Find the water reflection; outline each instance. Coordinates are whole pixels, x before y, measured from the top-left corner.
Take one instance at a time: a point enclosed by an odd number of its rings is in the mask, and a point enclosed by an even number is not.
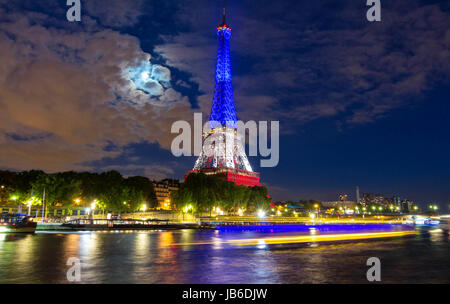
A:
[[[346,243],[318,244],[320,243],[270,245],[261,238],[273,234],[249,232],[227,232],[190,230],[168,231],[103,232],[19,235],[21,236],[0,234],[0,283],[66,283],[67,259],[71,257],[78,257],[82,263],[82,283],[348,283],[365,283],[366,259],[371,256],[378,256],[386,263],[392,266],[383,273],[383,282],[432,282],[450,283],[448,275],[450,268],[448,257],[449,246],[449,235],[435,229],[424,231],[412,237],[366,241],[354,241]],[[253,246],[232,246],[228,242],[234,239],[260,239]],[[318,231],[308,230],[306,235],[310,235]],[[179,243],[190,244],[185,246],[174,245]]]

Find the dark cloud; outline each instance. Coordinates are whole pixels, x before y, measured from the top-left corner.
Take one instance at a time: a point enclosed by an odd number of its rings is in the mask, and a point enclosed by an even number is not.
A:
[[[143,9],[145,1],[141,0],[126,1],[120,0],[88,0],[83,2],[89,15],[96,18],[102,25],[114,27],[122,27],[127,26],[129,27],[135,25],[139,20],[142,15],[150,13]]]
[[[302,3],[264,2],[264,9],[246,11],[244,15],[231,9],[233,34],[232,43],[233,52],[251,68],[244,73],[236,75],[234,79],[236,99],[240,117],[247,119],[278,119],[285,125],[284,131],[294,128],[299,124],[326,117],[334,117],[349,124],[367,123],[386,116],[394,109],[408,106],[433,84],[436,79],[435,75],[445,75],[436,81],[448,81],[450,42],[449,38],[450,13],[437,4],[421,5],[418,0],[407,4],[383,7],[383,21],[379,23],[370,23],[365,20],[366,6],[356,6],[347,2],[336,7],[334,1],[326,1],[320,4],[306,5]],[[183,70],[189,70],[204,92],[213,92],[211,82],[215,52],[211,47],[215,42],[210,29],[210,18],[200,19],[191,16],[205,11],[205,7],[201,4],[183,2],[180,6],[180,20],[190,24],[191,32],[165,37],[165,41],[155,49],[164,56],[171,65]],[[319,19],[312,18],[321,11],[326,15]],[[253,1],[245,1],[244,6]],[[206,100],[211,98],[209,93]]]
[[[155,177],[182,173],[192,163],[185,158],[170,162],[170,124],[179,119],[192,120],[193,105],[198,106],[206,117],[210,112],[217,46],[215,27],[220,19],[220,1],[83,1],[82,23],[70,23],[65,20],[66,1],[0,1],[0,134],[0,167],[14,169],[40,168],[51,171],[66,170],[94,170],[117,169],[126,174],[144,174]],[[423,94],[437,86],[449,84],[450,16],[448,4],[420,0],[383,2],[382,23],[367,23],[365,1],[264,1],[244,0],[238,2],[230,1],[228,19],[234,32],[231,42],[236,106],[239,118],[246,120],[279,120],[282,132],[296,139],[303,129],[320,121],[341,129],[379,121],[399,109],[406,109],[420,102]],[[158,146],[164,156],[156,161],[154,151],[147,156],[130,154],[127,147],[134,143]],[[290,185],[269,184],[280,197],[307,195],[313,198],[316,194],[306,188],[293,192]],[[288,169],[276,168],[288,177],[293,164],[302,164],[296,155],[289,159],[280,158],[280,166],[291,161]]]
[[[80,170],[93,169],[88,163],[105,158],[114,158],[121,154],[124,146],[139,141],[157,142],[167,150],[170,146],[168,135],[172,122],[181,118],[191,111],[187,99],[170,87],[170,69],[151,63],[151,55],[142,50],[136,37],[95,26],[95,30],[74,31],[69,27],[42,26],[34,20],[46,18],[42,13],[13,14],[0,23],[0,44],[4,49],[0,58],[0,153],[1,167],[15,169],[41,168],[52,171],[73,169]],[[127,71],[144,65],[151,73],[148,83],[152,84],[153,90],[141,91],[130,77]],[[112,142],[118,149],[104,149]],[[83,22],[90,23],[86,17]]]

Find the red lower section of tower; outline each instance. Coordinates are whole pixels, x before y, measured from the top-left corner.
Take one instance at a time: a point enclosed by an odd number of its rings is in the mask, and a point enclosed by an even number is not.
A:
[[[206,169],[185,171],[185,179],[189,174],[194,173],[203,173],[207,175],[213,175],[218,177],[223,180],[232,182],[238,185],[242,185],[250,187],[257,186],[261,186],[260,182],[259,173],[255,172],[251,172],[243,170],[227,168],[210,168]]]

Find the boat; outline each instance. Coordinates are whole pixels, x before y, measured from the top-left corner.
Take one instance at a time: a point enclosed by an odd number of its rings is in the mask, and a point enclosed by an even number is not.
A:
[[[449,233],[450,233],[450,215],[444,215],[440,217],[440,227],[444,232]]]
[[[0,215],[0,233],[34,233],[37,226],[37,222],[34,222],[30,216],[23,214],[18,213],[16,214],[4,214]]]

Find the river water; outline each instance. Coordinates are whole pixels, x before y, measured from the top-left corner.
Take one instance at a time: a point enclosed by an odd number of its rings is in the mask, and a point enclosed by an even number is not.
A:
[[[378,257],[381,261],[381,280],[385,283],[450,283],[450,236],[438,229],[430,228],[417,228],[417,234],[410,236],[385,239],[331,243],[316,243],[272,245],[232,246],[223,242],[230,239],[263,237],[272,234],[265,232],[247,232],[203,230],[103,232],[52,233],[37,233],[33,235],[22,235],[0,234],[0,283],[69,283],[66,274],[70,266],[66,265],[68,258],[78,258],[81,262],[81,283],[350,283],[367,283],[366,272],[369,267],[365,264],[369,257]]]

